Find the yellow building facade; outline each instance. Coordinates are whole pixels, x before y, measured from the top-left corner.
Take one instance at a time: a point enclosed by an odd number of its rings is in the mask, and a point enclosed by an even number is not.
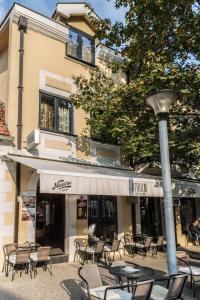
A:
[[[0,101],[5,107],[5,119],[11,138],[7,140],[0,139],[0,153],[1,157],[0,172],[0,223],[0,248],[3,244],[14,242],[23,243],[27,241],[49,244],[60,253],[67,256],[69,261],[73,260],[74,250],[73,240],[77,237],[88,237],[89,224],[100,223],[100,230],[105,234],[108,227],[113,238],[122,238],[124,231],[141,233],[142,229],[141,221],[144,214],[143,210],[148,207],[147,199],[154,197],[159,204],[158,214],[155,220],[155,236],[163,233],[159,227],[164,229],[162,205],[162,186],[158,178],[133,173],[127,166],[122,166],[120,146],[115,144],[107,144],[92,139],[89,134],[86,138],[84,132],[87,125],[85,112],[81,109],[76,109],[69,100],[70,94],[76,92],[75,78],[80,75],[89,76],[89,72],[97,66],[104,68],[108,61],[122,60],[114,51],[102,45],[97,46],[94,29],[89,19],[90,7],[84,3],[74,4],[58,4],[52,18],[49,18],[18,4],[14,4],[0,26]],[[187,197],[195,200],[200,194],[200,188],[198,184],[176,182],[174,186],[174,197]],[[177,217],[178,243],[186,243],[180,228],[179,213],[178,209]],[[120,80],[124,81],[125,77],[121,73]]]

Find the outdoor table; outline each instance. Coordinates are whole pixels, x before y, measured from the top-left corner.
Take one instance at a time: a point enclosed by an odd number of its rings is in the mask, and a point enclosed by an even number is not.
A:
[[[137,281],[140,280],[140,281],[145,280],[151,279],[154,274],[154,270],[150,268],[146,267],[139,266],[134,264],[128,264],[124,266],[111,266],[109,270],[111,274],[117,276],[119,280],[119,282],[123,282],[121,281],[121,277],[126,277],[127,279],[127,283],[129,286],[129,284]]]
[[[32,242],[28,243],[27,241],[26,243],[20,244],[17,245],[17,249],[22,250],[30,250],[30,252],[35,251],[36,251],[39,246],[40,248],[40,244]]]

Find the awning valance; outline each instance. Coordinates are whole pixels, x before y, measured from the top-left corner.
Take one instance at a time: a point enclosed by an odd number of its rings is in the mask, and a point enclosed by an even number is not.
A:
[[[132,171],[126,169],[110,168],[91,165],[81,164],[70,162],[64,162],[18,155],[10,154],[7,156],[13,160],[31,168],[36,169],[38,174],[40,174],[40,193],[73,194],[102,195],[125,196],[161,197],[163,196],[162,180],[158,177],[142,174],[135,173]],[[172,185],[173,197],[200,197],[200,184],[191,182],[177,181],[173,181]]]

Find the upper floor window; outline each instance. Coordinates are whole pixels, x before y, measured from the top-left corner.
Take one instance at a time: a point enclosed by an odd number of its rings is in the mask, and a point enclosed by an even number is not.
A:
[[[67,44],[67,55],[71,56],[87,63],[92,64],[94,65],[95,61],[95,60],[94,39],[78,31],[72,30],[70,30],[69,33],[69,38]]]
[[[65,133],[73,133],[73,128],[72,124],[73,118],[73,111],[72,104],[67,100],[53,96],[45,94],[40,94],[40,128],[43,129],[56,132]]]

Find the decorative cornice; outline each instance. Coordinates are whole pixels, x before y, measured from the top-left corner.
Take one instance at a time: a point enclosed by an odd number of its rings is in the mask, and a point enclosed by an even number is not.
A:
[[[22,15],[23,16],[27,18],[28,18],[28,30],[30,29],[37,32],[41,33],[47,36],[62,42],[65,43],[67,42],[68,30],[67,26],[66,29],[66,33],[63,32],[56,28],[57,26],[53,26],[51,27],[43,22],[31,17],[30,15],[26,14],[24,14],[16,10],[13,12],[12,21],[17,24],[18,24],[19,17]]]

